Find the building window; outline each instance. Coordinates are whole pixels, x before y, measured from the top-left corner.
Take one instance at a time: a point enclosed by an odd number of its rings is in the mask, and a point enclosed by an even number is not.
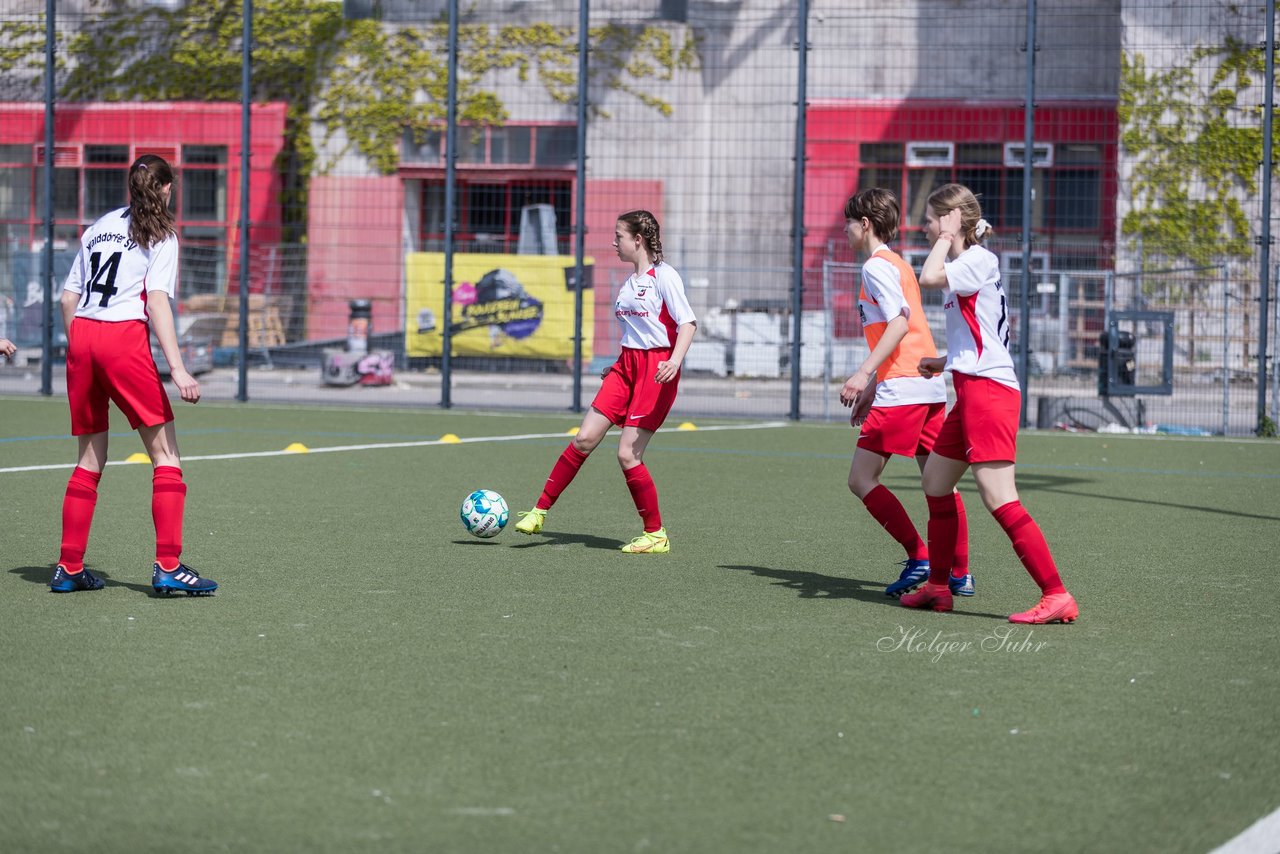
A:
[[[84,154],[85,188],[84,217],[91,221],[128,204],[127,178],[130,162],[128,145],[86,145]]]
[[[457,250],[465,252],[516,253],[521,245],[521,222],[545,224],[554,216],[554,246],[549,248],[543,238],[546,232],[540,227],[537,241],[527,234],[525,244],[567,255],[572,245],[572,192],[577,146],[577,127],[571,124],[512,125],[460,127],[457,132],[458,166],[454,240]],[[442,251],[445,231],[445,142],[443,129],[433,128],[427,131],[406,130],[402,138],[402,175],[421,179],[419,247],[425,251]],[[534,205],[539,206],[537,217],[523,213]]]
[[[458,251],[515,254],[519,246],[522,211],[532,205],[550,205],[555,216],[556,251],[565,255],[571,250],[571,180],[545,180],[537,179],[497,181],[460,178],[457,187],[457,227],[454,244]],[[444,242],[444,184],[442,180],[428,180],[423,183],[420,246],[424,251],[442,251]]]
[[[506,125],[502,126],[461,126],[456,131],[457,165],[468,166],[563,168],[574,166],[577,154],[577,130],[575,125]],[[435,128],[425,131],[405,130],[401,143],[401,165],[406,167],[423,166],[443,166],[445,161],[445,134],[444,129]]]
[[[187,145],[182,147],[182,168],[178,185],[180,192],[180,290],[184,296],[224,292],[227,279],[227,169],[228,147],[224,145]]]
[[[30,145],[0,145],[0,220],[7,222],[18,220],[25,226],[31,212],[32,198],[32,151]]]
[[[978,196],[985,216],[1004,236],[1023,227],[1022,197],[1024,144],[1016,142],[972,143],[917,142],[895,143],[876,142],[860,144],[859,190],[877,186],[894,190],[900,196],[902,236],[918,235],[923,229],[928,196],[943,184],[953,182],[967,186]],[[1100,144],[1067,144],[1037,143],[1033,148],[1032,196],[1031,227],[1047,234],[1095,232],[1102,227],[1102,200],[1103,152]]]

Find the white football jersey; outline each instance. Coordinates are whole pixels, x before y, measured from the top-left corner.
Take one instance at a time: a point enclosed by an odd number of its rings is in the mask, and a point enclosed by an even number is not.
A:
[[[105,321],[147,320],[146,292],[160,290],[168,297],[175,297],[178,265],[178,242],[174,234],[145,250],[129,238],[129,207],[124,207],[104,215],[86,230],[81,238],[81,245],[64,286],[65,290],[82,295],[75,312],[76,316]]]
[[[912,300],[907,297],[898,267],[886,257],[887,248],[882,246],[867,261],[862,268],[859,315],[864,328],[886,325],[891,320],[901,315],[911,321],[912,315],[911,301],[919,304],[919,286],[913,282],[914,292]],[[911,376],[890,376],[877,382],[873,404],[881,407],[922,404],[945,403],[947,396],[945,381],[940,377],[927,378],[917,375]],[[931,333],[914,337],[909,333],[885,361],[898,361],[912,368],[923,357],[937,356]],[[881,335],[876,333],[874,342],[868,334],[868,344],[873,350]]]
[[[949,287],[944,304],[948,348],[946,369],[964,374],[989,378],[1016,389],[1020,387],[1008,347],[1009,337],[1008,305],[996,256],[982,245],[969,246],[956,260],[944,262]]]
[[[622,285],[615,301],[615,313],[621,328],[621,347],[644,350],[673,347],[678,327],[686,323],[696,323],[696,319],[687,299],[681,277],[672,267],[664,262],[659,262],[645,272],[631,275]]]

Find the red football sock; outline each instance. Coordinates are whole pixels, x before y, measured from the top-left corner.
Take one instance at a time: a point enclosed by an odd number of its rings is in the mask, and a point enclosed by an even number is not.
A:
[[[1045,595],[1066,592],[1047,544],[1039,526],[1018,501],[1012,501],[996,509],[993,515],[1009,537],[1020,560]]]
[[[903,546],[909,559],[920,560],[928,558],[928,547],[918,533],[905,509],[897,497],[883,484],[879,484],[862,499],[863,504],[875,520],[889,533],[892,538]]]
[[[951,577],[962,578],[969,572],[969,532],[965,507],[959,492],[954,492],[958,524],[951,573]]]
[[[624,477],[638,512],[643,522],[645,532],[655,532],[662,528],[662,523],[656,487],[652,478],[645,465],[642,463],[632,468],[624,470]]]
[[[62,539],[58,563],[63,565],[71,575],[83,570],[83,561],[98,495],[97,488],[102,474],[80,467],[75,467],[66,488],[62,510]]]
[[[930,565],[929,582],[936,585],[946,585],[954,562],[959,526],[959,518],[953,493],[938,497],[926,495],[930,514],[927,530]]]
[[[544,510],[550,509],[562,493],[570,484],[586,460],[588,455],[578,451],[574,445],[570,444],[560,456],[553,467],[535,507]]]
[[[156,466],[153,476],[152,512],[156,535],[156,562],[167,572],[179,566],[182,549],[182,527],[187,487],[183,481],[181,468],[171,466]]]

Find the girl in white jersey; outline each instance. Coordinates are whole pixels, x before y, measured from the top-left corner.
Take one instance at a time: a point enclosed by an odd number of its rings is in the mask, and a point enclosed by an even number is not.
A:
[[[992,233],[971,190],[960,185],[948,183],[929,196],[925,230],[933,246],[920,275],[921,287],[944,289],[948,349],[947,358],[921,359],[918,370],[924,377],[951,370],[956,397],[924,468],[923,484],[930,510],[929,533],[930,578],[919,590],[900,599],[906,607],[951,611],[953,601],[948,582],[956,540],[957,522],[952,491],[970,465],[983,502],[1010,539],[1020,560],[1042,591],[1039,603],[1028,611],[1011,615],[1010,622],[1032,624],[1075,621],[1080,609],[1063,584],[1041,530],[1021,504],[1015,483],[1016,438],[1020,417],[1021,391],[1008,348],[1008,308],[996,256],[980,244]]]
[[[670,552],[669,539],[663,526],[655,484],[642,459],[648,444],[669,413],[677,393],[680,367],[696,331],[696,319],[688,302],[680,275],[663,260],[660,229],[656,218],[649,211],[639,210],[621,214],[616,223],[614,246],[620,260],[633,265],[634,273],[623,283],[615,302],[615,313],[621,328],[621,352],[616,362],[604,372],[604,381],[574,438],[556,462],[533,509],[522,514],[515,530],[529,535],[541,532],[548,511],[613,425],[621,428],[617,458],[645,531],[620,549],[627,554],[659,554]]]
[[[183,480],[172,410],[151,354],[148,323],[156,335],[182,399],[195,404],[200,398],[199,384],[186,369],[179,350],[169,299],[175,295],[179,249],[169,204],[174,174],[168,163],[156,155],[142,155],[128,169],[130,205],[106,214],[86,230],[60,299],[68,340],[66,374],[73,436],[78,439],[78,461],[68,483],[62,507],[63,530],[60,557],[49,586],[55,593],[102,589],[104,582],[84,568],[84,556],[108,446],[108,403],[113,400],[139,434],[153,465],[152,514],[157,538],[151,585],[160,596],[179,591],[192,595],[211,594],[218,585],[180,562],[186,486]]]
[[[894,598],[915,588],[929,576],[928,548],[901,502],[879,479],[892,455],[915,457],[921,471],[945,418],[946,386],[941,377],[920,377],[918,361],[938,354],[924,313],[917,278],[911,267],[885,244],[897,236],[900,214],[896,195],[884,188],[868,188],[849,198],[844,206],[845,232],[850,246],[868,257],[862,268],[858,310],[870,352],[858,370],[845,382],[840,394],[841,403],[852,408],[851,425],[861,427],[850,468],[848,486],[872,516],[905,550],[906,557],[900,577],[886,587],[885,594]],[[955,495],[960,528],[949,584],[955,595],[974,595],[974,582],[968,570],[966,513],[958,491]]]

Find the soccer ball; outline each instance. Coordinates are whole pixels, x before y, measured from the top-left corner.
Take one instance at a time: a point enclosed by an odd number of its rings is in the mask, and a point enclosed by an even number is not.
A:
[[[484,489],[478,489],[467,496],[461,505],[460,517],[463,524],[472,535],[482,538],[490,538],[500,533],[508,522],[509,508],[504,498],[495,491]]]

